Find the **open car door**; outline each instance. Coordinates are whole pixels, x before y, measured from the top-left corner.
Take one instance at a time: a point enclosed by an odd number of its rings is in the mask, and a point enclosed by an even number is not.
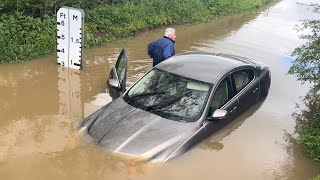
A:
[[[107,85],[109,93],[113,100],[119,97],[126,89],[126,84],[127,64],[128,60],[125,50],[123,48],[118,57],[115,67],[112,68],[110,74],[109,73],[109,78],[107,82]]]

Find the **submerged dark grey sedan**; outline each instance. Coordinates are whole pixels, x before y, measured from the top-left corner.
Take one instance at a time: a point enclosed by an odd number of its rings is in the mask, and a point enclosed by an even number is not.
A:
[[[107,83],[113,101],[86,118],[80,127],[82,132],[86,132],[87,136],[100,145],[116,153],[145,158],[148,161],[159,161],[163,162],[182,154],[199,142],[221,128],[268,94],[271,80],[269,69],[264,64],[255,62],[245,58],[225,54],[199,53],[188,53],[174,56],[164,61],[153,68],[126,90],[127,55],[123,49],[115,66],[110,73]]]

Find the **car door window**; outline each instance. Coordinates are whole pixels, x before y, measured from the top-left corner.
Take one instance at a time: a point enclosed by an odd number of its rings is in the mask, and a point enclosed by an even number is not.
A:
[[[107,85],[108,91],[113,100],[117,98],[122,95],[123,91],[124,93],[126,89],[126,82],[127,64],[127,60],[128,62],[127,56],[125,52],[125,49],[122,49],[117,59],[116,64],[111,70],[109,76],[109,80],[108,78]],[[110,81],[113,82],[111,85],[110,82]],[[116,82],[114,81],[115,79],[116,81]],[[117,81],[117,84],[114,83],[116,83]]]
[[[124,54],[124,50],[122,50],[119,56],[119,59],[118,59],[116,64],[115,67],[117,71],[117,77],[119,78],[119,82],[122,86],[123,84],[123,82],[125,79],[126,70],[125,72],[127,62],[126,58],[127,59],[125,52]]]
[[[235,72],[232,74],[232,78],[233,78],[237,94],[239,92],[247,85],[252,81],[254,77],[254,73],[253,70],[247,69],[246,70],[242,70]]]
[[[210,113],[213,113],[214,110],[220,108],[225,104],[231,99],[232,99],[233,95],[232,86],[230,78],[230,76],[228,76],[219,84],[215,92],[211,102],[210,109]]]

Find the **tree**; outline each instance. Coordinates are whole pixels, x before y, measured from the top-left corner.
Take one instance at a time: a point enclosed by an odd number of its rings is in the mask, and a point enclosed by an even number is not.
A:
[[[320,161],[320,48],[320,20],[315,19],[311,19],[302,21],[302,25],[300,26],[299,30],[307,30],[309,33],[301,35],[300,38],[306,40],[306,43],[301,46],[297,48],[293,51],[292,55],[297,57],[296,58],[291,66],[288,73],[296,75],[300,81],[305,82],[305,81],[313,83],[314,87],[310,91],[304,98],[304,102],[307,108],[299,114],[294,114],[296,121],[296,131],[298,135],[297,139],[299,143],[303,145],[306,152],[310,157],[319,163]],[[320,13],[320,4],[310,4],[306,5],[312,8],[313,12]],[[313,179],[316,180],[320,180],[320,175]]]
[[[314,19],[316,20],[312,20],[303,20],[301,26],[299,27],[299,31],[307,30],[309,33],[301,35],[300,38],[306,40],[306,43],[299,47],[295,49],[292,55],[296,57],[292,65],[289,70],[288,74],[294,74],[299,80],[303,82],[307,81],[312,83],[319,84],[320,82],[320,20]],[[310,4],[306,6],[310,6],[315,13],[320,13],[320,4]]]

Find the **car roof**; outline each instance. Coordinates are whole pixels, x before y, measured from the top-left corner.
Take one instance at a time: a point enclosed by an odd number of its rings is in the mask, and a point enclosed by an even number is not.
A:
[[[211,53],[199,52],[197,53],[190,53],[182,54],[171,57],[155,66],[156,68],[172,73],[182,76],[202,81],[211,83],[215,83],[215,82],[220,75],[221,74],[235,67],[244,65],[255,64],[247,59],[236,56],[229,55],[225,54],[219,54]]]

